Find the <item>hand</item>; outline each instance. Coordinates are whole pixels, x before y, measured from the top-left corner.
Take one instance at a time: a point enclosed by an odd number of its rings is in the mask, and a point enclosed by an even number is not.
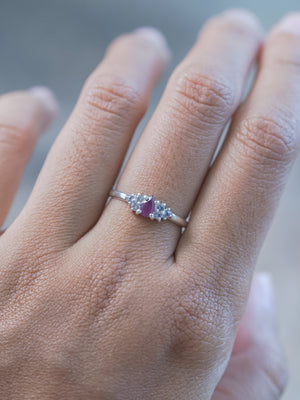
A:
[[[253,338],[253,331],[241,328],[231,360],[232,348],[246,304],[255,262],[297,151],[299,130],[300,82],[300,14],[294,14],[283,20],[270,34],[263,45],[259,24],[252,15],[244,11],[230,11],[213,18],[204,26],[194,47],[174,71],[158,107],[141,136],[118,182],[118,189],[125,192],[153,194],[167,203],[176,214],[186,216],[193,209],[187,229],[181,234],[180,229],[169,221],[157,222],[135,215],[124,202],[113,198],[106,206],[107,197],[119,172],[132,135],[146,109],[152,88],[159,77],[168,58],[168,51],[162,36],[154,30],[145,28],[118,38],[110,46],[102,62],[87,80],[74,110],[52,148],[26,205],[18,217],[0,238],[0,387],[1,399],[157,399],[240,399],[241,393],[227,391],[237,349],[246,349],[244,338]],[[24,167],[31,153],[38,134],[49,121],[55,107],[51,96],[44,88],[2,96],[0,102],[0,220],[4,221]],[[244,363],[246,374],[240,376],[242,399],[279,399],[285,376],[282,357],[278,347],[258,346],[265,351],[260,363],[250,350],[235,363]],[[240,105],[248,70],[257,58],[260,53],[257,77],[248,98]],[[207,172],[221,134],[230,118],[233,118],[227,138],[214,164]]]

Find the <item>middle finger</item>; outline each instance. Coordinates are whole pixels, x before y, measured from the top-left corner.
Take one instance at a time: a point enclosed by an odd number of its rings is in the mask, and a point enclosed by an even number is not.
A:
[[[174,72],[170,79],[165,92],[157,109],[141,137],[120,179],[118,189],[127,193],[141,193],[154,196],[163,201],[177,214],[185,217],[191,208],[210,163],[221,134],[240,101],[248,71],[258,51],[261,39],[261,29],[255,17],[250,13],[240,10],[232,10],[211,19],[204,27],[195,45]],[[169,221],[165,223],[151,222],[146,219],[131,213],[128,205],[113,199],[103,214],[99,225],[102,232],[104,227],[110,231],[123,231],[127,242],[133,235],[133,241],[140,248],[142,242],[143,250],[149,249],[151,253],[154,247],[167,258],[173,253],[181,230]],[[126,234],[124,230],[124,221],[126,221]]]

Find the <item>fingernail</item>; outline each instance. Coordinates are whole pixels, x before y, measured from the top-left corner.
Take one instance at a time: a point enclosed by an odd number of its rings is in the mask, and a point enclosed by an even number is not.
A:
[[[161,53],[163,57],[165,62],[167,63],[170,61],[171,57],[171,51],[169,47],[166,39],[164,35],[157,29],[153,27],[147,26],[143,26],[145,27],[140,27],[134,30],[133,32],[143,37],[149,41],[157,47]]]
[[[260,272],[255,276],[254,281],[254,286],[255,296],[256,296],[260,306],[269,311],[272,312],[274,311],[274,293],[272,279],[270,274],[266,272]]]
[[[262,28],[260,23],[257,17],[251,12],[245,9],[241,8],[233,8],[231,9],[225,10],[222,14],[231,18],[234,19],[238,20],[243,23],[251,26],[262,31]]]
[[[53,93],[49,88],[42,86],[35,86],[28,89],[28,90],[31,94],[33,96],[38,100],[43,107],[46,113],[45,121],[45,125],[49,124],[53,121],[56,116],[58,112],[58,104],[55,97]]]
[[[297,36],[300,36],[300,14],[299,12],[295,12],[289,14],[280,21],[274,27],[271,31],[270,34],[276,34],[281,32],[285,32],[293,34]]]

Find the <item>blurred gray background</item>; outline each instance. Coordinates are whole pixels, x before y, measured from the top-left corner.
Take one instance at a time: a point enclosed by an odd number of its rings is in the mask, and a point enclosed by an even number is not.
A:
[[[192,44],[200,27],[208,17],[229,7],[248,7],[258,15],[267,29],[285,13],[292,10],[300,9],[299,0],[287,0],[283,2],[255,0],[251,2],[241,1],[236,2],[216,0],[207,1],[185,0],[80,0],[0,0],[0,81],[1,93],[40,84],[49,86],[55,93],[60,103],[60,113],[57,121],[41,139],[26,172],[7,224],[14,218],[24,204],[30,192],[50,146],[70,112],[85,78],[100,60],[108,43],[117,35],[143,25],[156,26],[164,32],[174,53],[173,63],[154,92],[146,120],[153,110],[171,71]],[[300,396],[300,220],[300,160],[294,168],[285,194],[281,202],[279,210],[260,257],[258,268],[270,271],[274,278],[277,297],[278,317],[281,336],[284,343],[289,361],[291,377],[289,386],[284,396],[284,400],[297,400]],[[139,126],[140,131],[146,122]]]

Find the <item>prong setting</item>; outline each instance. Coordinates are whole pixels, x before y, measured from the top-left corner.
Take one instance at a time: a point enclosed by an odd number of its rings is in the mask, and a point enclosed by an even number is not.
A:
[[[166,203],[154,199],[154,196],[142,195],[141,193],[135,194],[130,194],[120,191],[116,189],[112,189],[109,194],[112,197],[114,197],[126,202],[130,207],[133,212],[142,216],[150,219],[159,221],[164,220],[168,220],[179,226],[184,229],[187,225],[188,221],[172,212],[170,208],[166,206]]]
[[[139,215],[149,218],[152,220],[163,221],[161,220],[173,219],[173,214],[170,209],[165,205],[167,204],[158,200],[155,200],[153,196],[146,195],[142,195],[140,192],[136,194],[132,194],[128,196],[126,200],[130,206],[132,211]]]

